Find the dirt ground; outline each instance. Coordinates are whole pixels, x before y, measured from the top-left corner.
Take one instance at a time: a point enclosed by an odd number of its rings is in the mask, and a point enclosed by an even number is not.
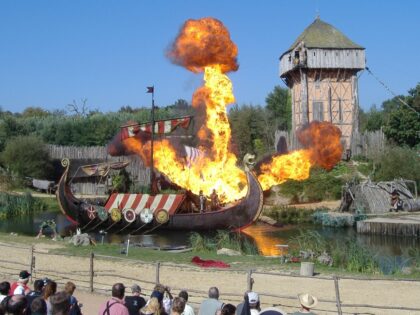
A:
[[[89,293],[89,279],[90,259],[86,257],[65,256],[48,253],[50,249],[61,245],[52,243],[50,244],[35,244],[35,268],[33,272],[34,279],[46,277],[56,280],[61,288],[65,282],[71,280],[77,285],[76,296],[83,305],[84,315],[95,315],[100,305],[109,296],[112,283],[122,282],[128,287],[135,283],[141,286],[145,294],[149,295],[156,280],[156,264],[102,257],[94,257],[94,294]],[[190,293],[190,302],[196,309],[205,296],[209,287],[216,286],[221,290],[221,300],[237,305],[240,301],[242,293],[247,289],[247,270],[213,270],[203,269],[187,265],[161,264],[159,277],[160,282],[170,287],[175,294],[182,289],[187,289]],[[308,292],[318,297],[321,301],[315,310],[318,314],[336,314],[334,281],[323,279],[319,276],[308,278],[300,278],[289,276],[281,276],[262,274],[253,274],[254,284],[254,290],[261,295],[262,308],[277,305],[288,313],[297,309],[298,302],[296,297],[298,293]],[[342,304],[364,304],[388,306],[399,306],[420,308],[420,281],[358,280],[340,279],[339,285]],[[21,245],[1,243],[0,248],[0,280],[14,281],[19,270],[28,269],[30,258],[30,252],[28,248],[21,248]],[[358,309],[345,307],[342,314],[420,314],[420,311],[387,310],[383,309],[362,308]],[[282,295],[281,299],[272,295]],[[271,272],[280,272],[280,268]]]

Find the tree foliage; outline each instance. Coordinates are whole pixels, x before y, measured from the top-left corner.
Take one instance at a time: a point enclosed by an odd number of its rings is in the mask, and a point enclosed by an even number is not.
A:
[[[1,160],[4,165],[6,165],[9,170],[18,175],[23,177],[26,176],[36,178],[47,178],[52,170],[52,166],[47,149],[43,141],[38,137],[31,135],[27,136],[18,136],[10,139],[7,143],[4,150],[1,155]]]
[[[360,127],[361,131],[368,130],[366,131],[383,130],[388,140],[398,145],[405,145],[411,147],[415,147],[420,145],[420,83],[414,88],[409,90],[408,95],[401,95],[387,100],[383,102],[381,108],[379,109],[374,105],[366,112],[360,111]]]

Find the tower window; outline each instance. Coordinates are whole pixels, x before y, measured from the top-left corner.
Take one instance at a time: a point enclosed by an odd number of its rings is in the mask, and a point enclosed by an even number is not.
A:
[[[343,115],[342,100],[340,97],[338,100],[338,110],[339,122],[343,122]]]
[[[321,102],[313,102],[313,120],[319,121],[323,121],[324,120],[323,115],[323,103]]]

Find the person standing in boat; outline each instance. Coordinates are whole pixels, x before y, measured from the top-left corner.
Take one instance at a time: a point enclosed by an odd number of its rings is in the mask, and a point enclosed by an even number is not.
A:
[[[200,213],[204,213],[205,212],[206,204],[206,197],[204,195],[202,190],[200,190],[199,193],[199,199],[200,209]]]
[[[217,194],[215,189],[213,189],[211,196],[210,194],[211,204],[211,211],[217,211],[220,207],[220,203],[219,199],[218,194]]]

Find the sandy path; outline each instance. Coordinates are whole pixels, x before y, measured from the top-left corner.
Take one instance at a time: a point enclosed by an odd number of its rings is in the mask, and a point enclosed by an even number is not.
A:
[[[160,270],[160,282],[171,287],[174,293],[178,293],[181,288],[189,289],[193,306],[198,306],[209,286],[218,286],[221,292],[221,299],[225,302],[236,304],[240,301],[240,297],[247,288],[247,271],[217,270],[206,270],[184,265],[163,264]],[[41,278],[46,276],[57,281],[61,287],[68,280],[75,282],[78,288],[76,296],[84,306],[85,315],[95,315],[100,305],[107,297],[103,295],[86,293],[89,287],[89,258],[55,255],[48,254],[48,249],[55,245],[36,244],[34,278]],[[395,282],[383,280],[377,281],[361,281],[341,279],[340,284],[340,290],[342,303],[357,303],[378,305],[414,307],[420,308],[420,282],[399,281]],[[335,301],[334,281],[317,278],[300,278],[285,276],[254,274],[254,290],[262,294],[262,307],[268,307],[278,303],[282,309],[290,312],[296,309],[298,300],[273,297],[269,295],[281,295],[294,297],[300,292],[309,292],[324,300]],[[108,295],[112,284],[116,282],[122,282],[127,286],[137,283],[143,288],[143,292],[149,295],[156,278],[156,265],[124,260],[95,258],[94,263],[95,276],[94,281],[94,290]],[[29,250],[20,248],[16,246],[4,246],[0,245],[0,279],[12,281],[20,269],[28,269],[29,261]],[[362,308],[358,314],[420,314],[420,312],[380,310]],[[316,310],[318,314],[332,314],[336,313],[335,303],[320,302]],[[344,314],[356,314],[356,309],[344,308]]]

